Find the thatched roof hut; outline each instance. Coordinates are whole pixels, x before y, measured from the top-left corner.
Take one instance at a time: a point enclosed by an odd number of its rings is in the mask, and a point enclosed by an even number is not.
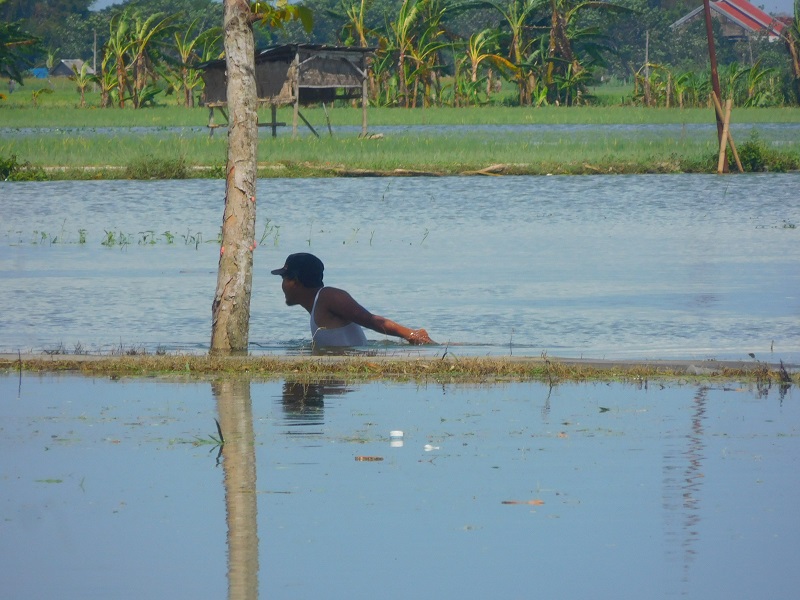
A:
[[[293,129],[296,134],[299,106],[342,99],[354,99],[361,98],[363,114],[362,131],[366,133],[367,86],[368,70],[367,59],[375,50],[371,48],[347,47],[307,44],[285,44],[266,48],[257,52],[255,58],[257,95],[259,103],[272,105],[273,109],[282,105],[293,104],[295,108]],[[205,104],[212,108],[226,106],[226,63],[224,59],[207,62],[201,66],[205,90]],[[273,116],[273,135],[275,125]]]

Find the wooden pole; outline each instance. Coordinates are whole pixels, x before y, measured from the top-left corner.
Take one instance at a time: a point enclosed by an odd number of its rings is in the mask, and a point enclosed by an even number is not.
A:
[[[299,96],[300,94],[300,75],[299,50],[296,54],[294,61],[294,80],[293,84],[295,97],[293,117],[293,138],[296,138],[298,133],[298,124],[300,100]]]
[[[322,106],[325,114],[327,127],[329,132],[329,136],[333,137],[332,136],[332,129],[330,121],[330,117],[325,103],[323,101]]]
[[[362,109],[362,137],[367,136],[367,118],[368,96],[368,66],[366,57],[362,55],[362,97],[361,101]]]
[[[709,54],[711,70],[712,89],[718,98],[721,98],[718,70],[713,32],[710,4],[709,0],[703,0],[704,12]],[[716,119],[719,144],[722,145],[723,141],[723,117],[718,114]],[[725,166],[725,171],[727,171],[727,162]]]

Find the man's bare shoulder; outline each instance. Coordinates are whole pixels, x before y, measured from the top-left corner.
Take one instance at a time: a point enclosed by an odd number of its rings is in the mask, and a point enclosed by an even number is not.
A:
[[[320,299],[328,303],[338,301],[345,301],[353,299],[351,295],[345,290],[338,288],[329,286],[325,286],[320,293]]]
[[[317,302],[321,304],[323,309],[332,315],[342,318],[349,321],[359,321],[369,314],[348,292],[339,288],[325,286]]]

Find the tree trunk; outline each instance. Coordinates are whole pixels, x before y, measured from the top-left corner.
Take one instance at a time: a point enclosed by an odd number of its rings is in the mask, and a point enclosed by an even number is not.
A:
[[[791,58],[792,69],[794,80],[794,84],[796,95],[796,100],[799,106],[800,104],[800,39],[795,39],[794,35],[790,34],[787,43],[788,48]],[[795,24],[798,30],[800,30],[800,24]],[[796,18],[800,18],[800,15],[796,15]]]
[[[255,249],[255,196],[257,172],[257,147],[258,135],[254,44],[250,9],[245,0],[224,0],[224,41],[227,75],[227,103],[229,112],[228,151],[226,170],[226,193],[216,293],[212,308],[211,352],[247,351],[249,338],[249,320],[252,279],[253,253]]]

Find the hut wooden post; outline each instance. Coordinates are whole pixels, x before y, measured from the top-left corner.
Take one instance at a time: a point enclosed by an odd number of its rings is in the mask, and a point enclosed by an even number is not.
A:
[[[362,97],[361,101],[362,109],[362,130],[361,134],[364,138],[367,134],[367,119],[368,97],[368,70],[366,56],[362,54],[361,63],[362,89]]]
[[[293,67],[293,81],[292,81],[294,97],[293,124],[293,137],[296,138],[298,133],[298,124],[300,101],[300,59],[299,50],[297,50],[295,55]]]
[[[271,104],[271,127],[272,137],[275,138],[277,137],[277,104]]]

